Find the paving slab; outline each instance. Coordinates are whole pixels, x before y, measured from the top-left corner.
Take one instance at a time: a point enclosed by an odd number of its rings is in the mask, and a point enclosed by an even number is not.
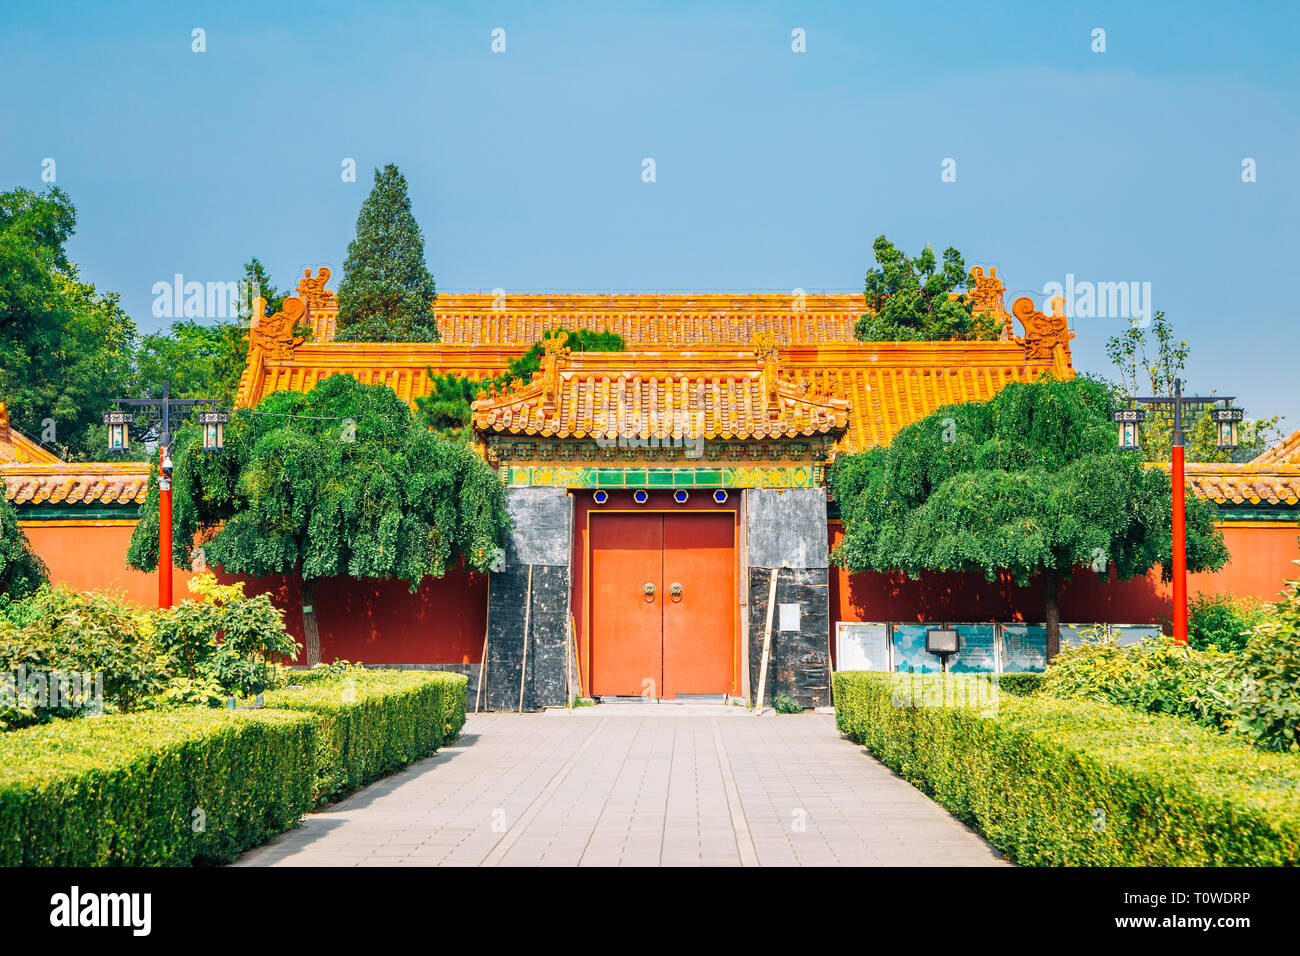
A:
[[[832,716],[816,714],[755,716],[741,707],[708,704],[668,705],[621,703],[535,714],[471,714],[461,738],[435,755],[306,817],[301,825],[237,860],[240,866],[627,865],[640,866],[867,865],[981,866],[1007,864],[1002,855],[975,833],[836,731]]]

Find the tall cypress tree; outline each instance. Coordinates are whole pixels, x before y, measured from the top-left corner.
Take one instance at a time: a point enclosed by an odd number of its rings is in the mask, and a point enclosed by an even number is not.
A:
[[[436,294],[434,279],[426,266],[422,234],[411,210],[406,181],[396,166],[390,163],[375,173],[373,188],[362,205],[357,222],[355,239],[350,243],[338,292],[339,312],[337,341],[436,342],[439,336],[432,309]]]

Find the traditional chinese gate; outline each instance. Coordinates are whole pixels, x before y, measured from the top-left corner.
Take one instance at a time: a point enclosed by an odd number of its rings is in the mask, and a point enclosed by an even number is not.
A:
[[[591,694],[598,695],[674,698],[681,695],[737,693],[735,512],[639,512],[591,513],[590,518],[590,550]]]

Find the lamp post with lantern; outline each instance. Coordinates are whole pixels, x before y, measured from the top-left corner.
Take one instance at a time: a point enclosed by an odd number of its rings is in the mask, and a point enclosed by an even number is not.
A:
[[[109,430],[109,450],[124,451],[129,447],[129,426],[135,422],[134,412],[123,410],[121,406],[159,409],[159,426],[158,443],[160,460],[159,493],[159,608],[172,607],[172,507],[171,482],[173,466],[171,455],[173,439],[171,427],[171,410],[205,406],[197,414],[205,451],[220,451],[224,446],[224,426],[229,420],[229,413],[213,409],[216,403],[213,399],[174,399],[170,397],[169,382],[164,380],[161,399],[116,399],[117,410],[103,413],[103,421]]]
[[[1183,425],[1185,408],[1198,410],[1235,400],[1234,396],[1197,397],[1183,395],[1181,378],[1175,378],[1172,397],[1132,397],[1131,402],[1166,409],[1172,412],[1171,475],[1172,491],[1172,585],[1173,637],[1176,646],[1186,646],[1188,642],[1187,621],[1186,539],[1185,518],[1185,438]],[[1232,450],[1238,446],[1237,426],[1242,420],[1242,409],[1229,407],[1217,408],[1210,407],[1210,414],[1217,427],[1217,447],[1222,450]],[[1124,408],[1113,412],[1113,419],[1118,428],[1118,444],[1121,449],[1131,450],[1139,447],[1139,426],[1147,417],[1143,408]]]

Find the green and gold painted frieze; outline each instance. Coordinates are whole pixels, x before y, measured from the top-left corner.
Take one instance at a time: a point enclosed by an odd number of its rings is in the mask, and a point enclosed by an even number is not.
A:
[[[648,489],[761,488],[812,488],[822,486],[823,466],[806,464],[705,467],[573,467],[542,465],[508,465],[501,468],[502,479],[510,486],[555,486],[586,489]]]

